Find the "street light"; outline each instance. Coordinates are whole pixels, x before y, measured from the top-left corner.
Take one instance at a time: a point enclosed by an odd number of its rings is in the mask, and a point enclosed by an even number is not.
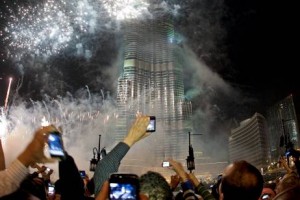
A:
[[[188,155],[186,160],[187,162],[187,167],[190,172],[192,172],[193,169],[194,171],[195,167],[194,156],[193,149],[192,145],[189,145],[189,155]]]
[[[90,171],[95,171],[98,161],[99,163],[100,157],[100,147],[101,135],[99,135],[99,137],[98,148],[94,147],[93,150],[93,157],[90,162]],[[96,157],[96,153],[97,155],[97,160]]]
[[[191,173],[195,168],[194,153],[192,145],[191,146],[190,132],[188,132],[189,136],[189,155],[188,155],[186,160],[187,162],[187,168],[190,172]],[[203,135],[201,134],[191,134],[194,135]]]

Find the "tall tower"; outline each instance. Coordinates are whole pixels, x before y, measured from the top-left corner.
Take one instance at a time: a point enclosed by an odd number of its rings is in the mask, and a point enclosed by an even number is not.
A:
[[[151,145],[153,158],[151,166],[157,166],[165,159],[171,157],[177,159],[185,159],[188,153],[188,128],[185,123],[191,115],[192,110],[191,103],[184,100],[184,95],[183,72],[180,56],[176,54],[179,47],[175,41],[173,24],[171,14],[165,12],[153,4],[150,10],[152,17],[147,19],[126,21],[122,25],[123,33],[124,59],[122,73],[118,81],[118,93],[117,100],[119,111],[118,135],[116,139],[121,140],[126,133],[132,120],[137,112],[141,112],[148,115],[152,115],[156,116],[157,124],[157,131],[151,135],[153,142]],[[141,154],[139,159],[144,159]],[[143,166],[148,169],[147,166]]]

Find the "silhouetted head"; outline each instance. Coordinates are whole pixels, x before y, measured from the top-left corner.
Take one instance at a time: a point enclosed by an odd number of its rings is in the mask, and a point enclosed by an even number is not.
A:
[[[260,200],[268,200],[273,199],[276,195],[275,189],[276,185],[274,182],[274,184],[270,184],[266,183],[265,185],[264,183],[263,189],[261,193],[261,195],[259,199]]]
[[[139,180],[140,182],[140,192],[148,197],[149,200],[172,200],[173,198],[173,194],[171,189],[168,183],[164,177],[160,174],[156,172],[148,171],[148,172],[140,176]]]
[[[221,195],[221,199],[226,200],[240,199],[247,200],[255,200],[259,199],[262,191],[263,185],[263,178],[259,170],[255,167],[246,161],[242,160],[243,161],[237,161],[229,165],[225,168],[220,186]]]

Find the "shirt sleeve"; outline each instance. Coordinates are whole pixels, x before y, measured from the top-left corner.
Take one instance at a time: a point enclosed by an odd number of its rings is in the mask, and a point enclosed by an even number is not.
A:
[[[14,192],[15,191],[19,188],[21,182],[26,178],[29,173],[29,169],[22,164],[19,160],[16,160],[12,162],[12,163],[7,169],[0,172],[0,197],[7,195]]]
[[[214,196],[209,192],[204,185],[200,183],[196,188],[196,193],[200,195],[205,200],[215,200]]]
[[[119,166],[121,161],[128,151],[129,151],[130,147],[126,144],[122,142],[120,142],[101,160],[99,161],[95,170],[94,176],[95,190],[95,196],[97,196],[100,191],[103,184],[109,177],[110,174],[118,171]]]
[[[188,180],[189,181],[186,181],[182,183],[181,182],[181,186],[183,191],[183,199],[186,200],[195,200],[197,199],[194,191],[192,183]]]

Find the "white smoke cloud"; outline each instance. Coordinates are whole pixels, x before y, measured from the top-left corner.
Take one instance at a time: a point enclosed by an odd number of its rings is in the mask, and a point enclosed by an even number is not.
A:
[[[69,20],[60,22],[68,28],[65,33],[67,37],[60,36],[54,49],[62,48],[66,50],[56,56],[43,45],[52,43],[46,42],[36,46],[35,55],[31,54],[18,61],[18,72],[22,75],[29,75],[28,85],[24,88],[27,99],[14,99],[13,104],[10,108],[8,120],[2,114],[0,126],[9,127],[3,139],[5,150],[7,165],[22,151],[30,140],[33,132],[40,124],[41,119],[45,116],[52,123],[63,128],[63,137],[67,151],[73,156],[79,168],[88,171],[89,161],[92,157],[92,148],[98,146],[98,135],[101,134],[101,146],[105,146],[109,150],[114,144],[113,135],[111,131],[117,112],[113,102],[108,99],[103,100],[103,96],[99,88],[117,88],[116,83],[121,65],[122,55],[119,51],[118,34],[121,22],[107,18],[107,11],[103,10],[96,6],[91,6],[88,1],[84,0],[74,4],[75,1],[69,1],[67,7],[73,11],[73,15],[62,15],[66,18],[73,17],[77,30],[73,29]],[[238,92],[217,73],[211,70],[199,57],[204,58],[210,57],[211,50],[217,51],[216,44],[217,38],[222,38],[224,32],[220,28],[219,20],[221,16],[222,3],[220,1],[207,5],[201,1],[202,9],[192,10],[193,5],[186,6],[184,0],[177,4],[170,1],[157,1],[159,7],[172,13],[177,17],[182,17],[183,10],[187,17],[179,20],[179,26],[181,33],[186,35],[180,39],[182,43],[193,43],[193,50],[186,46],[181,49],[179,53],[184,70],[186,97],[193,102],[194,113],[193,117],[195,133],[202,133],[204,136],[195,136],[192,140],[195,145],[195,151],[203,151],[207,153],[208,149],[212,149],[216,152],[225,152],[225,137],[228,133],[227,109],[233,109],[229,112],[235,112],[234,104],[241,99]],[[157,142],[154,133],[150,137],[136,146],[131,153],[138,153],[149,157],[149,165],[151,161],[151,144]],[[38,101],[33,100],[28,104],[28,96],[35,94],[36,90],[42,94],[44,100]],[[96,88],[92,94],[86,89],[77,91],[78,87],[84,87],[84,85]],[[24,33],[26,26],[12,26],[17,29],[19,34]],[[143,7],[142,15],[136,16],[141,18],[151,16]],[[61,92],[73,88],[72,82],[78,86],[64,96]],[[106,1],[107,3],[124,5],[124,1]],[[36,27],[40,25],[46,28],[52,28],[41,22]],[[54,15],[57,10],[53,9],[48,13]],[[41,54],[44,48],[46,53],[41,56],[36,56]],[[38,36],[31,39],[40,41]],[[30,34],[39,33],[36,29]],[[55,35],[63,32],[50,32]],[[104,121],[109,116],[109,123]],[[68,40],[69,47],[64,46]],[[200,2],[192,1],[194,5]],[[50,63],[48,57],[52,58]],[[215,13],[213,8],[217,8]],[[54,96],[59,94],[63,96]]]
[[[73,156],[79,168],[84,170],[89,171],[89,160],[93,157],[92,150],[93,147],[98,147],[98,138],[101,134],[101,147],[105,146],[109,150],[113,144],[114,146],[114,139],[111,133],[118,116],[116,108],[111,101],[103,99],[102,96],[91,94],[87,90],[81,92],[85,95],[78,97],[68,96],[64,98],[59,98],[56,100],[37,102],[32,101],[31,105],[29,104],[22,103],[18,105],[11,106],[9,110],[9,115],[2,114],[0,123],[1,131],[5,131],[5,135],[1,133],[5,154],[5,159],[8,166],[26,146],[32,138],[34,131],[39,128],[44,117],[52,124],[53,124],[57,127],[61,127],[63,131],[63,138],[65,147],[68,153]],[[57,162],[56,165],[49,165],[57,170]]]

